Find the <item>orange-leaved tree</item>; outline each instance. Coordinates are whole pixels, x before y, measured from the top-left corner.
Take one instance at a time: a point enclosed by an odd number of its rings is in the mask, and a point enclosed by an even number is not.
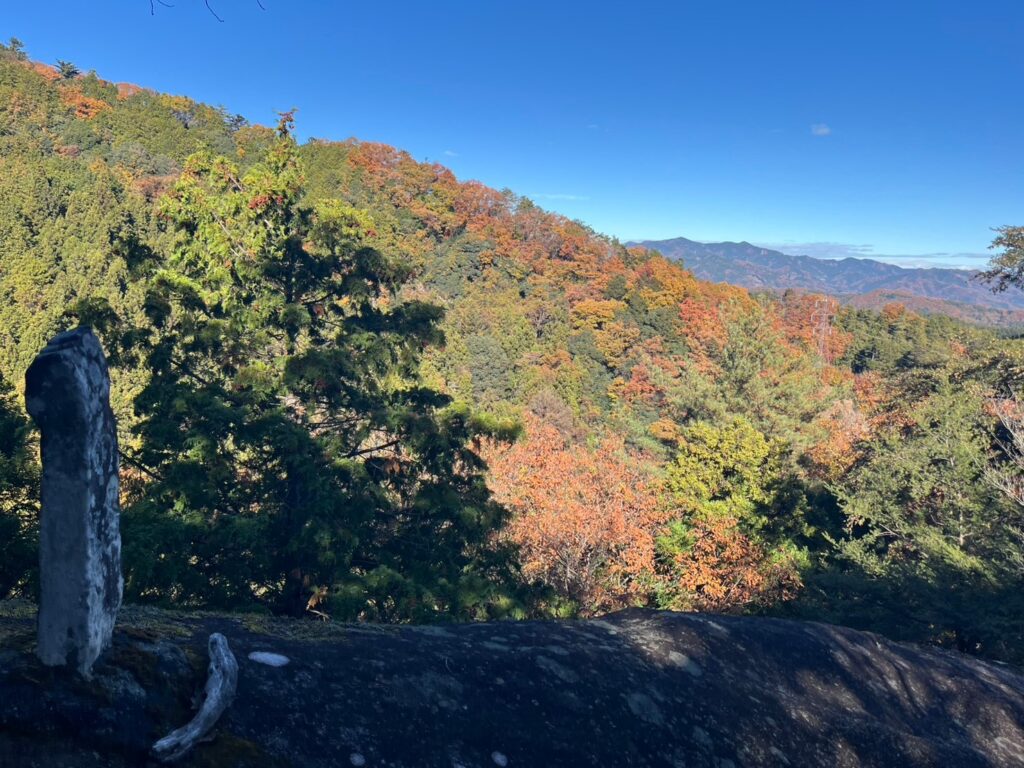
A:
[[[658,540],[659,556],[658,605],[675,610],[693,610],[720,613],[742,612],[754,607],[772,605],[795,597],[802,584],[789,554],[784,551],[769,551],[742,530],[738,518],[708,516],[673,522],[665,535]]]
[[[654,575],[655,540],[664,521],[651,480],[646,476],[637,457],[630,455],[619,438],[607,437],[594,448],[572,444],[558,429],[533,417],[527,417],[526,436],[513,446],[490,444],[484,452],[490,466],[490,482],[496,498],[515,513],[506,533],[520,548],[524,572],[549,584],[559,595],[574,602],[580,613],[588,614],[647,601]]]

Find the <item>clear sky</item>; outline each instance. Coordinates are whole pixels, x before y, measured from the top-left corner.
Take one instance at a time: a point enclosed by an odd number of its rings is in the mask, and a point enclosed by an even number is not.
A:
[[[300,135],[382,141],[450,166],[459,177],[507,188],[623,240],[683,236],[701,240],[744,240],[822,256],[883,255],[902,263],[977,264],[999,225],[1024,223],[1024,0],[677,0],[673,2],[445,1],[261,0],[209,0],[222,22],[208,12],[202,0],[169,0],[151,16],[149,0],[2,1],[0,37],[18,36],[38,60],[67,59],[112,81],[127,81],[224,106],[257,122],[272,122],[275,111],[297,106]]]

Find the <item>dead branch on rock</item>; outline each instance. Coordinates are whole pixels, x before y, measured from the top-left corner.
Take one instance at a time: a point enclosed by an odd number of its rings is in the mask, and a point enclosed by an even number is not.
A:
[[[232,702],[237,688],[238,666],[237,661],[230,649],[226,638],[221,633],[212,633],[208,645],[210,659],[207,682],[204,691],[204,699],[198,713],[188,724],[174,731],[155,743],[152,753],[162,762],[168,763],[183,758],[214,726],[219,718]]]

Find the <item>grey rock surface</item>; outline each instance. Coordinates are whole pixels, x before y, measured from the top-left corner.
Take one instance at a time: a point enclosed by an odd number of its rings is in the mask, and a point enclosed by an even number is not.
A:
[[[348,625],[255,617],[176,614],[126,607],[110,653],[103,656],[88,687],[63,673],[46,679],[10,637],[31,618],[4,621],[0,603],[0,700],[14,704],[0,708],[0,764],[13,768],[149,765],[151,741],[188,719],[191,699],[206,684],[206,638],[216,630],[228,637],[239,664],[238,693],[207,741],[183,758],[180,766],[333,768],[344,766],[477,768],[555,766],[663,766],[667,768],[840,767],[983,768],[1024,766],[1024,676],[1017,670],[954,653],[891,642],[871,634],[816,623],[633,610],[590,621],[510,622],[433,626]],[[248,659],[253,651],[287,655],[287,666],[273,667]]]
[[[116,426],[109,402],[109,375],[101,345],[90,329],[82,328],[55,336],[26,372],[25,406],[41,430],[42,473],[40,535],[40,595],[37,654],[47,666],[71,665],[87,676],[100,653],[109,645],[122,595],[120,560],[118,457]]]

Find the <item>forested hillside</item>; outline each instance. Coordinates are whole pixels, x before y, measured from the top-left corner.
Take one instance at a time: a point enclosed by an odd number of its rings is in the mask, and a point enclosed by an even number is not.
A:
[[[828,620],[1024,662],[1024,516],[1014,433],[1024,357],[1021,343],[940,316],[921,317],[894,303],[880,312],[849,308],[807,293],[755,298],[743,288],[707,283],[655,252],[625,246],[509,192],[498,192],[391,147],[357,141],[294,143],[290,114],[273,130],[192,101],[32,62],[14,41],[0,51],[0,372],[12,387],[52,333],[85,320],[98,328],[110,356],[123,448],[126,593],[134,601],[387,620],[596,613],[627,605],[733,612],[776,612]],[[0,593],[31,593],[35,458],[20,404],[13,394],[0,400],[0,515]]]

